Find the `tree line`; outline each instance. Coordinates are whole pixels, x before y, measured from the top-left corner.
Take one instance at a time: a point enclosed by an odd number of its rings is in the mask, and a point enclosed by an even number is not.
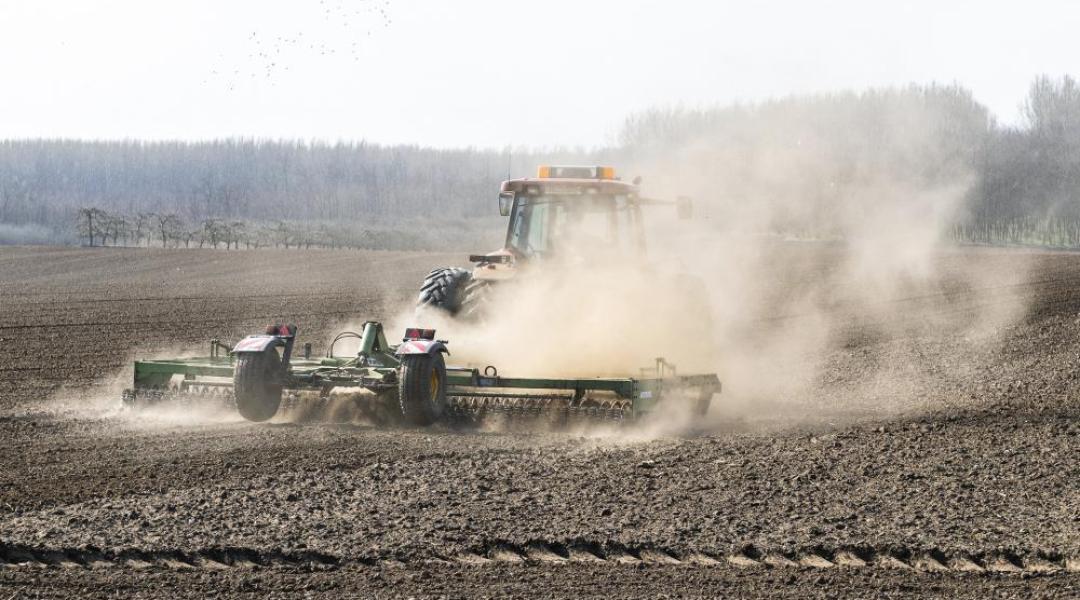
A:
[[[936,224],[942,234],[960,242],[997,244],[1001,243],[1080,247],[1080,87],[1072,77],[1037,77],[1031,85],[1018,123],[1003,125],[963,87],[934,85],[790,97],[760,103],[700,109],[659,108],[628,117],[618,139],[628,161],[651,166],[672,190],[689,185],[695,197],[711,199],[719,221],[726,220],[767,231],[806,237],[842,238],[912,224]]]
[[[934,85],[786,97],[763,102],[696,109],[663,108],[629,116],[610,147],[599,149],[436,149],[411,146],[237,139],[203,142],[0,140],[0,241],[233,248],[295,247],[475,248],[476,243],[495,243],[499,235],[495,198],[501,179],[531,174],[542,163],[616,164],[624,174],[641,174],[657,195],[690,195],[716,223],[803,237],[832,238],[860,233],[853,226],[887,227],[899,220],[935,222],[944,234],[962,242],[1039,244],[1080,248],[1080,86],[1069,77],[1037,77],[1029,89],[1021,123],[1003,125],[963,87]]]
[[[483,218],[497,215],[497,187],[510,170],[532,172],[539,161],[578,162],[587,154],[573,150],[445,150],[405,146],[235,139],[207,142],[172,142],[36,140],[0,140],[0,224],[40,231],[42,226],[51,230],[50,242],[83,244],[248,247],[367,247],[373,244],[399,245],[417,238],[419,248],[463,245],[492,224]]]
[[[1002,242],[1039,244],[1080,248],[1080,87],[1075,79],[1040,77],[1032,85],[1023,107],[1024,127],[995,129],[989,142],[978,156],[979,180],[973,191],[966,218],[958,224],[957,236],[962,239],[989,243]]]
[[[486,232],[461,220],[450,220],[439,225],[413,226],[402,223],[395,227],[360,227],[355,222],[333,223],[277,220],[268,222],[209,218],[193,223],[173,213],[139,213],[132,215],[116,214],[94,207],[78,208],[76,231],[83,244],[91,246],[137,246],[171,248],[256,249],[267,248],[302,249],[320,248],[325,249],[422,250],[458,249],[463,250],[494,246],[491,229]]]
[[[223,245],[225,249],[236,248],[243,242],[249,247],[302,245],[311,242],[305,232],[295,231],[283,222],[263,226],[254,232],[249,232],[249,224],[243,221],[228,221],[212,218],[190,225],[174,213],[139,213],[132,215],[112,214],[97,207],[83,207],[78,210],[78,234],[91,246],[100,245],[149,246],[155,242],[164,247],[191,247],[194,242],[200,248],[207,246],[217,248]]]

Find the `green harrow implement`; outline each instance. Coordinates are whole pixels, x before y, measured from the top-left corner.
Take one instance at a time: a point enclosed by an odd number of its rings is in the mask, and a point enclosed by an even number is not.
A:
[[[312,357],[310,344],[304,344],[301,356],[294,356],[296,326],[274,325],[262,335],[248,336],[232,347],[212,339],[209,357],[135,361],[133,388],[124,391],[124,401],[129,407],[207,399],[235,407],[245,419],[262,422],[276,416],[283,402],[295,403],[310,395],[324,402],[336,388],[361,388],[369,393],[353,395],[371,414],[419,426],[445,421],[482,419],[488,415],[546,416],[554,420],[589,419],[635,419],[665,408],[671,403],[680,402],[702,415],[721,386],[716,374],[678,375],[674,367],[661,358],[639,378],[524,378],[500,376],[495,366],[478,369],[445,365],[446,341],[436,340],[434,329],[408,329],[401,344],[389,345],[380,322],[366,322],[361,332],[343,332],[334,338],[325,358]],[[341,357],[334,354],[336,343],[346,338],[359,338],[359,351],[354,355]]]

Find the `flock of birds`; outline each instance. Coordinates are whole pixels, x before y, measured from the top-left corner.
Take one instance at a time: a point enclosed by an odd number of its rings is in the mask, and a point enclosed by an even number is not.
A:
[[[294,4],[294,9],[309,3],[312,12],[287,22],[284,26],[272,32],[252,30],[245,41],[249,51],[242,64],[230,64],[230,57],[223,52],[218,55],[216,63],[205,83],[209,83],[211,79],[221,81],[230,92],[244,80],[252,81],[263,79],[271,85],[275,85],[277,76],[290,70],[290,65],[302,57],[309,65],[312,59],[344,58],[356,63],[361,62],[363,42],[377,29],[389,27],[392,23],[389,11],[389,0],[318,0],[317,4],[312,1]],[[320,19],[319,34],[305,33],[304,26],[310,26],[312,17]]]

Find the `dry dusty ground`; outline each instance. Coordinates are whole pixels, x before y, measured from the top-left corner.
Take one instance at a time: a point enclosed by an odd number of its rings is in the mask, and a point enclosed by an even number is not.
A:
[[[1076,385],[1080,354],[1080,254],[964,250],[939,257],[945,271],[992,265],[1001,274],[984,288],[964,286],[906,300],[958,322],[987,303],[1024,299],[1025,317],[988,338],[923,327],[903,340],[885,339],[857,320],[829,352],[821,385],[864,390],[863,377],[885,360],[901,360],[921,376],[916,400],[900,411],[851,410],[858,418],[841,418],[847,404],[803,405],[798,419],[772,410],[739,415],[718,398],[711,430],[696,435],[639,439],[629,435],[377,430],[353,423],[251,424],[213,415],[131,415],[118,410],[116,381],[134,355],[197,350],[210,336],[233,340],[274,320],[295,320],[317,340],[357,317],[387,318],[408,302],[427,268],[460,257],[372,252],[252,252],[2,248],[0,260],[0,597],[526,596],[531,597],[1077,597],[1080,592],[1080,410]],[[799,248],[827,264],[834,249]]]

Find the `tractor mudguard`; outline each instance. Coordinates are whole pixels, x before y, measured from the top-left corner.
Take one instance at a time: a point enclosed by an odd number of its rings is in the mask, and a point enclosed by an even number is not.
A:
[[[271,335],[253,335],[245,338],[236,344],[232,351],[233,354],[250,352],[262,352],[271,346],[284,345],[284,341],[280,337]]]
[[[434,355],[440,353],[450,354],[444,342],[439,341],[410,339],[403,342],[397,349],[396,353],[398,356],[427,354]]]

